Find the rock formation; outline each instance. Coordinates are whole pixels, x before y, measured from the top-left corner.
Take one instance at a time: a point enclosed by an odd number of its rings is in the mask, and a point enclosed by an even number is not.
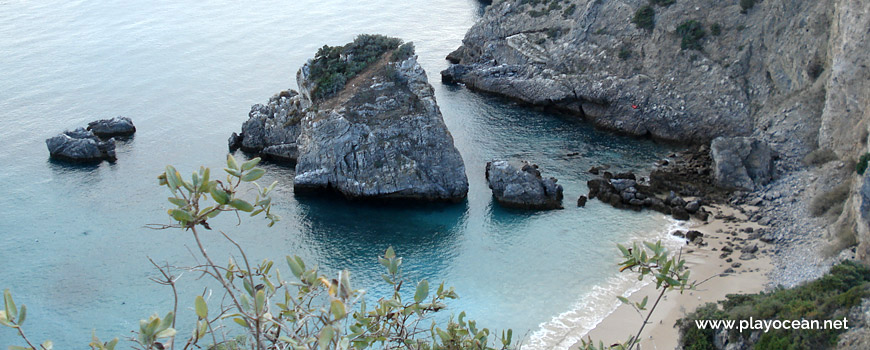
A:
[[[304,98],[295,91],[289,90],[278,93],[270,98],[266,105],[258,104],[252,106],[248,120],[244,122],[240,135],[233,133],[229,140],[229,146],[231,150],[239,148],[246,152],[257,153],[268,159],[295,162],[298,155],[296,143],[300,130],[299,123],[310,105],[310,101]]]
[[[767,184],[772,179],[773,159],[769,146],[758,139],[746,137],[734,137],[728,138],[720,137],[713,140],[711,144],[711,151],[715,178],[720,187],[751,190]]]
[[[115,148],[115,141],[111,138],[104,142],[92,132],[83,128],[79,128],[72,131],[66,131],[45,141],[52,158],[60,160],[75,162],[98,162],[103,160],[116,161]]]
[[[362,35],[346,46],[321,49],[316,57],[300,69],[296,79],[300,91],[285,91],[271,98],[268,105],[254,105],[240,135],[232,135],[229,140],[230,147],[295,162],[294,187],[297,193],[315,191],[337,191],[349,198],[402,199],[433,201],[459,201],[466,197],[468,184],[463,161],[443,120],[425,73],[418,63],[411,44],[401,45],[400,39]]]
[[[446,57],[453,64],[441,74],[445,82],[459,82],[471,89],[486,91],[532,104],[555,108],[583,118],[596,125],[634,135],[705,144],[718,137],[752,137],[768,146],[777,157],[773,182],[767,185],[767,172],[753,173],[738,165],[739,154],[728,162],[720,162],[719,175],[710,173],[716,184],[760,191],[782,187],[775,180],[797,181],[817,197],[838,184],[850,184],[850,193],[836,222],[826,224],[832,236],[851,232],[858,240],[857,257],[870,263],[870,221],[860,213],[866,197],[860,193],[865,177],[839,171],[870,150],[870,60],[867,50],[870,45],[870,2],[858,0],[814,0],[715,2],[692,0],[669,2],[590,0],[503,0],[490,5],[481,19],[468,31],[460,47]],[[802,163],[804,157],[817,152],[833,154],[836,167]]]
[[[92,131],[94,135],[104,139],[112,137],[122,136],[129,136],[134,134],[136,130],[131,119],[127,117],[120,116],[115,118],[99,120],[88,123],[87,130]]]
[[[562,209],[563,190],[562,186],[557,184],[556,178],[543,178],[537,166],[526,162],[514,163],[503,160],[492,161],[486,164],[486,178],[496,200],[500,204],[506,207],[529,209]]]

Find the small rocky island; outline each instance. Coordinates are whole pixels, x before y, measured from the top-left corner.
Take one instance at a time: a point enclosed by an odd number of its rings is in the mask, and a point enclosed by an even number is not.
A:
[[[78,128],[72,131],[66,131],[45,141],[52,159],[73,162],[99,162],[105,160],[112,162],[116,160],[115,149],[115,137],[126,137],[134,134],[136,130],[131,119],[124,117],[116,117],[114,118],[94,121],[89,123],[87,128]]]
[[[402,199],[432,201],[460,201],[466,197],[468,186],[464,163],[443,120],[425,72],[417,62],[413,45],[394,38],[377,35],[360,35],[350,44],[334,47],[325,46],[297,72],[298,91],[288,90],[273,96],[266,105],[254,105],[240,135],[233,134],[229,141],[230,148],[259,154],[267,158],[295,163],[294,189],[297,193],[304,192],[336,191],[351,199]]]
[[[526,162],[510,162],[502,159],[486,163],[486,179],[497,202],[502,206],[515,208],[544,210],[549,209],[562,209],[563,190],[562,186],[557,184],[557,179],[542,177],[537,165]]]

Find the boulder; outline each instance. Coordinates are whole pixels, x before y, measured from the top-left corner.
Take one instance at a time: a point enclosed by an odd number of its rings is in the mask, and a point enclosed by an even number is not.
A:
[[[687,240],[691,242],[695,241],[696,237],[697,238],[705,236],[700,232],[695,230],[691,230],[687,232],[685,236]]]
[[[700,201],[698,200],[693,200],[685,205],[685,210],[691,214],[697,213],[700,209]]]
[[[585,196],[580,196],[577,201],[577,206],[580,207],[585,207],[585,205],[587,201],[587,197]]]
[[[727,188],[752,190],[769,183],[772,178],[773,166],[773,156],[770,147],[763,141],[750,137],[718,137],[711,142],[711,152],[713,160],[714,175],[718,185]]]
[[[127,117],[120,116],[109,119],[98,120],[88,123],[87,129],[97,136],[104,139],[119,136],[129,136],[134,134],[136,130],[131,119]]]
[[[72,131],[68,131],[53,137],[46,140],[46,144],[50,153],[51,158],[61,160],[73,162],[98,162],[103,160],[116,161],[115,148],[115,142],[113,138],[103,141],[92,132],[83,128],[79,128]]]
[[[682,207],[674,206],[671,211],[671,216],[672,214],[673,218],[678,220],[685,221],[690,219],[690,217],[689,213],[685,211]]]
[[[543,178],[537,167],[526,162],[516,163],[503,160],[497,160],[492,162],[488,162],[486,166],[486,178],[489,185],[497,202],[504,206],[509,207],[528,209],[562,209],[563,187],[557,184],[556,178]]]

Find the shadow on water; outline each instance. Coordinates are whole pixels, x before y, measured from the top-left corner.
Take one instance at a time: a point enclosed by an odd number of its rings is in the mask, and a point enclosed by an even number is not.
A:
[[[320,255],[328,258],[333,266],[350,266],[361,263],[359,257],[372,256],[372,261],[389,246],[393,246],[400,255],[411,261],[438,261],[449,255],[457,244],[458,234],[467,219],[468,205],[467,201],[452,204],[438,203],[422,203],[369,201],[350,201],[336,194],[321,194],[317,195],[296,195],[299,211],[295,219],[303,225],[302,234],[307,242],[311,242],[321,251]],[[426,266],[425,268],[437,268],[437,266]]]

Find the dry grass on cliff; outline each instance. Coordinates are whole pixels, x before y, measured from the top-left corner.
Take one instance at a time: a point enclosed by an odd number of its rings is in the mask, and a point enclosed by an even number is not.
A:
[[[840,215],[849,193],[850,184],[847,181],[834,187],[828,191],[822,192],[816,195],[811,202],[809,208],[812,215],[817,217],[827,214],[835,218]]]

